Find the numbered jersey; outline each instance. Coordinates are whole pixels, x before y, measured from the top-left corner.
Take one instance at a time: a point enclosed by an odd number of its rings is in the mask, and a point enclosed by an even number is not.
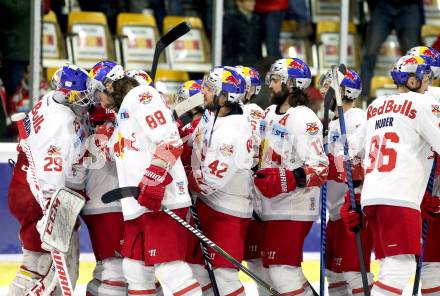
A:
[[[196,129],[192,142],[193,146],[192,165],[194,175],[200,178],[200,187],[206,193],[198,195],[205,203],[215,210],[231,215],[244,218],[249,218],[252,214],[252,208],[250,195],[250,191],[252,183],[251,174],[251,170],[253,159],[252,141],[253,133],[247,117],[242,114],[229,115],[225,117],[218,117],[215,123],[211,138],[211,133],[214,121],[214,116],[206,111]]]
[[[366,115],[364,110],[357,108],[351,108],[344,113],[344,118],[347,138],[349,150],[349,154],[352,164],[360,164],[362,159],[364,158],[365,150]],[[333,180],[327,180],[327,205],[329,212],[329,216],[332,221],[340,219],[339,211],[344,202],[346,193],[348,189],[347,185],[344,183],[340,183]],[[341,136],[340,125],[339,118],[330,122],[329,126],[328,141],[328,147],[329,153],[336,157],[344,155],[343,142]]]
[[[278,114],[276,111],[277,105],[272,105],[265,110],[265,115],[260,124],[262,141],[261,168],[285,168],[289,170],[293,170],[301,167],[305,168],[307,179],[307,188],[298,188],[292,192],[283,193],[276,197],[271,199],[264,198],[257,190],[261,203],[261,217],[265,220],[291,220],[312,221],[318,218],[320,188],[318,184],[314,185],[314,177],[322,174],[327,175],[328,161],[323,149],[322,125],[315,113],[310,109],[304,106],[289,108],[285,114]],[[309,175],[310,170],[316,172]]]
[[[381,204],[399,206],[419,209],[427,184],[433,161],[433,150],[440,152],[440,108],[437,101],[433,97],[412,92],[406,93],[379,97],[367,108],[367,119],[366,150],[364,163],[365,171],[364,185],[361,200],[362,206]]]
[[[110,145],[116,164],[118,176],[119,186],[138,186],[146,170],[150,166],[152,158],[158,146],[181,142],[176,125],[173,119],[171,111],[167,108],[159,93],[152,86],[140,85],[131,90],[125,97],[117,114],[115,130],[110,140]],[[168,171],[174,180],[166,188],[163,205],[171,209],[188,207],[191,203],[187,187],[187,179],[180,157]],[[122,207],[125,220],[133,219],[148,211],[146,208],[140,206],[134,198],[130,197],[121,200]]]
[[[86,170],[84,166],[80,164],[85,148],[85,141],[89,134],[89,128],[86,122],[88,120],[76,116],[72,109],[53,100],[53,90],[40,99],[28,114],[28,117],[31,123],[27,132],[29,133],[28,142],[32,153],[36,171],[36,175],[40,183],[44,197],[50,197],[55,190],[63,186],[67,186],[73,189],[83,189],[85,184]],[[28,170],[27,178],[28,182],[32,182],[31,175]],[[32,193],[36,196],[36,192]]]
[[[252,136],[253,150],[253,167],[259,164],[259,150],[261,142],[260,131],[259,132],[260,121],[263,116],[264,112],[261,107],[254,103],[250,103],[242,106],[243,112],[246,117],[247,117],[248,121],[251,125],[253,137]]]

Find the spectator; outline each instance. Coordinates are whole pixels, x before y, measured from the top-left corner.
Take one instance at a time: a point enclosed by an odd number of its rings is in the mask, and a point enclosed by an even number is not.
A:
[[[124,10],[125,1],[121,0],[78,0],[81,10],[86,11],[96,11],[104,13],[106,15],[111,33],[115,34],[116,30],[116,23],[117,15]]]
[[[308,5],[309,1],[305,0],[288,0],[288,6],[287,19],[294,19],[297,25],[297,28],[295,34],[296,37],[309,37],[313,33],[313,29],[311,23],[311,18]]]
[[[264,34],[264,41],[266,45],[267,51],[268,56],[276,59],[281,58],[280,48],[279,44],[281,28],[284,17],[285,12],[288,7],[288,0],[257,0],[256,3],[255,11],[260,15],[262,27]]]
[[[382,44],[390,33],[392,29],[396,30],[397,35],[400,45],[401,50],[404,54],[411,48],[420,44],[420,33],[422,22],[422,13],[419,5],[422,5],[419,0],[370,0],[369,3],[371,11],[371,18],[367,33],[361,68],[361,76],[363,84],[362,95],[364,99],[369,97],[371,79],[373,75],[376,62],[377,55]]]
[[[439,35],[432,45],[431,47],[433,47],[435,49],[440,52],[440,35]]]
[[[262,56],[261,49],[262,44],[261,37],[259,16],[254,12],[255,4],[255,0],[235,0],[236,8],[228,12],[224,15],[223,38],[223,64],[232,66],[237,65],[251,66],[255,67],[256,64]]]

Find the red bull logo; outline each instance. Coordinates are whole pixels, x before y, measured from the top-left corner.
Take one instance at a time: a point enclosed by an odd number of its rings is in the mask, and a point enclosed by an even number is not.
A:
[[[114,153],[116,157],[120,157],[122,159],[124,156],[125,150],[139,151],[139,148],[134,145],[136,141],[135,135],[134,131],[131,136],[132,139],[124,138],[120,132],[118,132],[118,140],[114,145]]]
[[[436,117],[440,117],[440,106],[438,105],[432,105],[432,112]]]
[[[147,104],[150,103],[153,97],[153,95],[148,92],[143,93],[139,94],[139,102],[143,104]]]
[[[47,152],[48,155],[53,157],[54,156],[59,156],[61,151],[61,148],[57,146],[53,145],[50,145],[50,146]]]
[[[239,86],[239,81],[232,73],[228,71],[224,71],[223,78],[223,82],[226,82],[232,84],[237,87]]]
[[[408,65],[412,64],[415,65],[419,64],[420,60],[420,58],[416,57],[413,56],[413,57],[406,59],[403,61],[402,66]]]
[[[343,77],[351,80],[354,81],[355,79],[354,75],[352,71],[347,69],[346,74],[345,72],[345,77]]]
[[[288,65],[289,68],[301,69],[302,70],[304,69],[304,65],[296,60],[295,59],[291,59]]]
[[[201,89],[201,84],[196,81],[195,81],[190,85],[190,89]]]
[[[306,126],[306,132],[310,134],[311,135],[316,135],[318,133],[319,129],[319,128],[316,122],[311,122],[313,123],[307,123]]]
[[[432,58],[435,59],[436,57],[436,56],[433,51],[428,48],[429,47],[426,47],[422,48],[422,54],[423,56],[427,56]]]
[[[93,68],[92,67],[91,73],[91,77],[94,78],[95,78],[97,74],[100,70],[104,68],[104,65],[99,65],[97,66]]]

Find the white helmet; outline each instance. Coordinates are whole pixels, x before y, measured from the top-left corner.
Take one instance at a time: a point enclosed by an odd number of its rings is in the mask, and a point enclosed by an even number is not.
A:
[[[281,77],[281,81],[286,84],[290,80],[294,82],[294,87],[304,90],[310,85],[311,81],[311,72],[309,66],[304,62],[298,58],[283,58],[285,59],[280,59],[274,62],[266,76],[266,83],[269,84],[272,75],[277,75]]]
[[[246,89],[246,83],[243,77],[231,68],[218,67],[211,70],[208,75],[204,78],[203,82],[203,86],[214,92],[217,96],[221,94],[225,96],[227,100],[233,103],[237,103],[244,97]]]
[[[152,85],[152,80],[150,76],[145,71],[141,70],[131,70],[127,72],[126,71],[126,75],[133,78],[141,85]]]

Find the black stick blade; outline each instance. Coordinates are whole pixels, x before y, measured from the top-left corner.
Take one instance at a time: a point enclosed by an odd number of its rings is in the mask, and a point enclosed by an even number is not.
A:
[[[188,22],[182,22],[173,28],[162,37],[158,42],[161,42],[163,45],[163,47],[166,47],[176,40],[190,31],[192,27],[191,26]]]
[[[137,198],[139,194],[139,188],[135,186],[128,186],[130,187],[125,187],[113,189],[114,190],[109,191],[103,195],[101,199],[103,203],[107,204],[127,197],[132,197]]]

